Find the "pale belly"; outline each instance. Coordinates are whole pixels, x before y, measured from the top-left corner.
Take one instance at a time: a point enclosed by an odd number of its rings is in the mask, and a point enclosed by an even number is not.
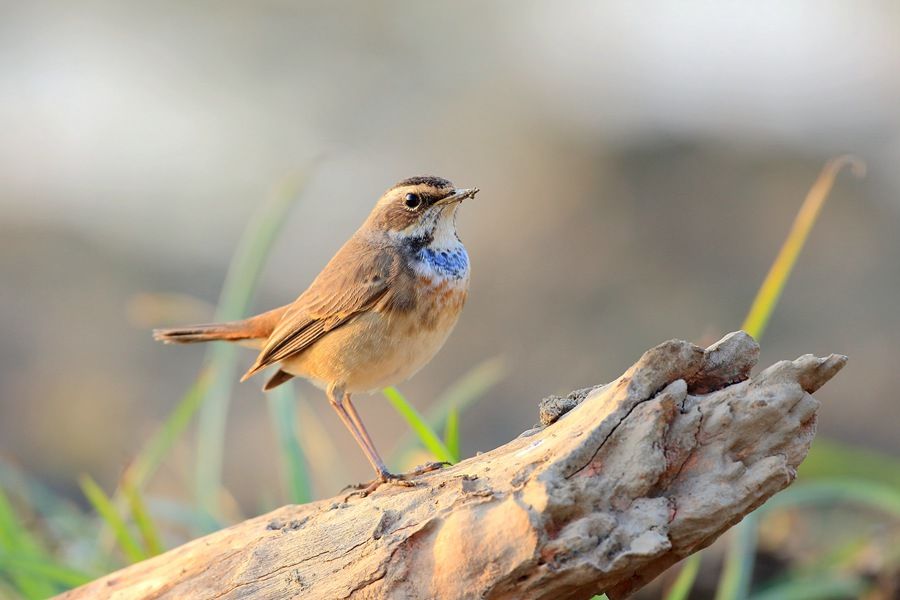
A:
[[[406,380],[429,362],[443,345],[457,321],[466,297],[468,280],[452,288],[425,295],[414,309],[404,314],[373,312],[362,315],[329,333],[299,355],[283,362],[281,368],[289,373],[306,378],[322,388],[335,383],[349,393],[374,391]]]

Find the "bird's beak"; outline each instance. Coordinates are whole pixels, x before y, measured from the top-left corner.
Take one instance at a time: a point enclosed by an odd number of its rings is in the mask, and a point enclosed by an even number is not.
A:
[[[461,201],[467,198],[473,198],[479,192],[479,188],[472,188],[470,189],[456,189],[453,193],[437,202],[437,204],[447,204]]]

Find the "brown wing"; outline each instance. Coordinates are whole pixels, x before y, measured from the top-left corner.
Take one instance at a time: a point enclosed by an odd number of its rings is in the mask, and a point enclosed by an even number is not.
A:
[[[259,371],[304,350],[330,331],[352,320],[357,316],[374,308],[388,298],[393,282],[401,273],[402,263],[399,251],[387,245],[377,246],[355,235],[336,254],[308,288],[287,310],[268,338],[255,363],[241,379],[243,381]]]

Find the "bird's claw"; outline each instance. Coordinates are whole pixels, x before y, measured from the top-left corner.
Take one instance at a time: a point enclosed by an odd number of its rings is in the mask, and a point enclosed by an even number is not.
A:
[[[345,487],[344,490],[351,489],[356,490],[345,496],[345,502],[350,498],[356,496],[364,498],[373,492],[383,484],[394,485],[402,487],[416,487],[416,482],[407,479],[414,474],[403,474],[397,475],[390,473],[385,473],[370,482],[364,483],[352,484]]]
[[[423,464],[416,467],[404,476],[408,477],[412,477],[439,470],[446,466],[449,466],[453,463],[446,461],[437,461]]]
[[[342,489],[343,492],[349,489],[355,490],[345,497],[345,501],[352,497],[356,496],[364,498],[373,492],[383,484],[394,485],[402,487],[416,487],[416,483],[410,479],[424,474],[442,469],[443,467],[452,464],[446,461],[439,461],[437,462],[431,462],[418,466],[409,472],[402,474],[394,474],[387,472],[383,473],[377,478],[370,482],[365,483],[351,484]]]

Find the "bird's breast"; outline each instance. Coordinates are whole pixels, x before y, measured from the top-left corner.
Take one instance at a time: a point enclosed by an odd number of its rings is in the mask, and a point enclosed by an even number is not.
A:
[[[451,279],[436,280],[425,276],[417,276],[417,301],[409,324],[411,328],[418,329],[423,332],[436,330],[451,329],[455,323],[462,309],[467,297],[468,289],[467,281]]]
[[[425,247],[408,259],[404,275],[393,280],[384,301],[375,308],[330,332],[308,349],[286,364],[288,372],[322,383],[339,382],[350,393],[373,390],[405,380],[427,363],[441,347],[456,324],[467,297],[469,282],[469,261],[464,248],[460,246],[443,249]]]
[[[413,267],[416,290],[416,298],[415,319],[423,329],[427,330],[450,326],[455,322],[467,297],[469,281],[469,261],[467,253],[460,242],[453,246],[445,248],[428,246],[419,251],[414,258]]]

